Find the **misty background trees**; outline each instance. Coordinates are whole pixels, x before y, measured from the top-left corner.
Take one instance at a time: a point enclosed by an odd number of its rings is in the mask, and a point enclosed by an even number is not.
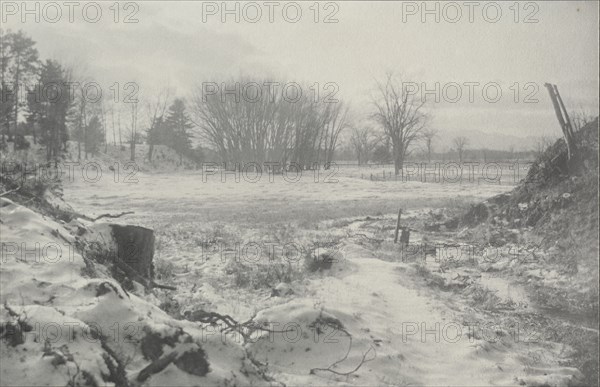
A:
[[[374,157],[373,152],[375,148],[381,141],[381,136],[377,136],[372,128],[368,127],[360,128],[353,127],[352,130],[350,140],[353,150],[356,156],[358,165],[361,165],[367,163]]]
[[[360,115],[353,114],[348,103],[337,99],[315,98],[309,86],[296,84],[303,92],[290,97],[277,88],[263,86],[288,83],[268,78],[241,76],[219,84],[220,89],[230,91],[207,93],[201,79],[188,98],[176,95],[169,88],[159,85],[138,99],[127,101],[114,99],[109,90],[97,96],[84,89],[85,84],[93,80],[93,75],[53,59],[41,60],[32,39],[21,31],[15,32],[0,30],[0,90],[2,97],[0,108],[0,148],[7,149],[7,142],[14,142],[14,150],[27,149],[31,143],[44,147],[47,161],[63,158],[70,140],[75,146],[75,157],[79,160],[106,155],[110,144],[115,151],[126,153],[130,161],[163,162],[154,155],[157,146],[169,147],[176,152],[178,165],[199,165],[204,161],[226,163],[228,168],[250,163],[274,163],[273,168],[287,168],[291,163],[302,169],[327,168],[331,162],[352,163],[360,165],[393,163],[396,175],[402,173],[405,160],[452,161],[508,159],[533,157],[543,152],[554,139],[544,135],[527,151],[476,149],[466,136],[449,137],[443,130],[429,125],[431,112],[420,97],[406,89],[401,78],[391,73],[373,82],[374,92],[367,110]],[[571,113],[573,124],[576,130],[592,119],[591,115],[580,109]],[[146,144],[144,160],[137,160],[136,146]],[[257,85],[251,93],[239,93],[248,85]]]
[[[271,87],[264,87],[253,95],[238,98],[220,93],[207,93],[202,88],[197,90],[194,99],[194,118],[202,137],[216,151],[223,162],[233,165],[251,162],[262,164],[266,162],[275,163],[282,166],[293,163],[303,169],[310,168],[314,163],[327,166],[333,159],[340,135],[348,124],[348,107],[342,102],[329,102],[322,100],[315,100],[305,94],[293,99],[286,98],[284,94]],[[242,78],[224,83],[223,90],[235,90],[241,84],[247,84],[251,81]],[[259,85],[286,83],[263,80],[255,83]]]
[[[425,104],[424,100],[420,99],[414,94],[408,92],[400,79],[396,78],[392,73],[388,73],[383,81],[377,81],[377,93],[373,98],[373,103],[375,110],[372,116],[375,121],[380,124],[384,131],[392,146],[393,158],[395,173],[397,176],[402,171],[405,158],[410,154],[412,144],[418,140],[420,135],[426,124],[427,118],[423,108]]]
[[[136,161],[135,145],[143,142],[146,133],[149,145],[162,144],[173,148],[180,156],[180,164],[184,155],[199,161],[202,151],[192,149],[190,129],[194,126],[189,119],[182,99],[176,99],[169,114],[165,116],[166,98],[162,110],[146,123],[150,126],[143,131],[138,122],[138,102],[110,101],[109,90],[96,90],[91,93],[83,86],[94,80],[84,71],[77,71],[56,60],[41,61],[34,41],[21,31],[15,32],[0,29],[0,92],[1,96],[0,115],[0,148],[7,149],[7,142],[13,142],[15,150],[27,148],[30,144],[24,136],[31,136],[32,142],[45,148],[47,161],[61,159],[67,150],[68,139],[75,142],[77,159],[81,160],[107,152],[111,136],[114,147],[118,143],[122,149],[124,140],[129,144],[131,161]],[[153,106],[146,104],[149,112]],[[151,161],[152,151],[147,158]]]

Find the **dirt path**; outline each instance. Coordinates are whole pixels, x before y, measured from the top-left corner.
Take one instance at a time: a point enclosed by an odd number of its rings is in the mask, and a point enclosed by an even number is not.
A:
[[[295,311],[304,308],[322,309],[338,319],[353,337],[352,346],[348,358],[332,369],[342,373],[354,369],[360,362],[363,354],[372,347],[376,354],[374,359],[366,363],[356,372],[348,376],[336,376],[329,372],[318,371],[311,383],[335,382],[375,385],[387,384],[400,385],[409,384],[465,386],[470,385],[515,385],[522,381],[564,385],[578,370],[558,367],[559,350],[548,343],[542,345],[522,342],[513,336],[502,337],[495,331],[501,328],[491,320],[486,326],[469,324],[457,315],[456,310],[402,282],[411,280],[402,272],[408,264],[388,262],[373,258],[371,253],[360,246],[350,244],[345,246],[344,268],[333,276],[326,276],[313,280],[307,290],[313,296],[303,299],[296,298],[285,304],[263,312],[263,316],[273,321],[288,321]],[[348,340],[342,333],[328,336],[338,342],[317,342],[318,348],[314,348],[315,337],[308,335],[304,339],[313,351],[303,350],[304,341],[295,342],[276,335],[270,343],[261,342],[255,346],[257,357],[269,363],[269,369],[276,373],[276,379],[286,383],[308,382],[305,376],[312,367],[325,367],[344,356]],[[535,351],[543,351],[547,364],[535,364],[529,357]]]

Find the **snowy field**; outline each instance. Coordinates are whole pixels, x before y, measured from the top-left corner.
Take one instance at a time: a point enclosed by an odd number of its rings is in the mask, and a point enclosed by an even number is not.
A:
[[[457,182],[424,183],[417,181],[372,181],[356,177],[358,171],[343,169],[336,171],[304,171],[298,174],[290,172],[287,176],[264,173],[257,176],[254,172],[239,173],[215,171],[213,175],[201,171],[154,174],[135,173],[122,169],[120,174],[105,169],[100,177],[95,173],[88,173],[86,179],[76,170],[72,182],[65,185],[65,199],[77,209],[91,215],[104,212],[107,207],[113,211],[135,211],[134,215],[122,219],[151,227],[164,222],[194,223],[225,222],[240,222],[249,224],[283,222],[313,222],[357,216],[397,213],[398,208],[415,209],[442,207],[457,201],[476,201],[510,190],[512,185],[486,181],[472,182],[465,180]]]
[[[403,207],[403,218],[411,225],[445,207],[462,207],[509,190],[511,186],[503,184],[443,184],[395,181],[370,181],[342,173],[333,181],[325,182],[310,170],[295,183],[278,174],[254,183],[228,174],[222,182],[220,174],[205,176],[198,171],[172,174],[136,174],[137,183],[116,183],[112,177],[93,183],[77,180],[65,186],[65,198],[77,210],[93,216],[106,212],[135,211],[117,221],[147,226],[155,229],[157,279],[178,287],[176,292],[157,294],[155,302],[172,315],[190,318],[199,310],[230,315],[238,321],[253,320],[277,331],[245,340],[245,350],[279,382],[295,385],[319,384],[396,385],[414,384],[437,385],[461,385],[565,383],[578,373],[575,369],[560,367],[562,348],[539,339],[540,332],[522,327],[517,329],[474,309],[462,299],[446,295],[419,282],[414,266],[400,259],[392,241],[397,209]],[[302,271],[302,258],[290,256],[289,245],[304,254],[316,245],[338,257],[330,271],[312,273]],[[491,277],[480,280],[485,286],[496,290],[500,301],[527,306],[521,290],[500,278]],[[314,322],[321,319],[340,324],[314,328]],[[380,240],[377,249],[361,239]],[[421,232],[414,230],[413,242],[420,242]],[[271,245],[272,256],[265,253],[264,245]],[[233,340],[237,338],[221,334],[221,340]],[[331,365],[338,374],[325,370]],[[451,274],[452,282],[462,274]]]

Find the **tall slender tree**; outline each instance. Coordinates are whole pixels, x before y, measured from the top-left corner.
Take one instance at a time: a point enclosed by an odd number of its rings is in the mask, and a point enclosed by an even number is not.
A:
[[[425,143],[426,150],[427,152],[428,161],[430,164],[431,160],[431,156],[433,151],[433,141],[436,136],[437,138],[437,133],[438,133],[437,129],[431,128],[426,128],[426,129],[422,131],[422,136]]]
[[[20,109],[23,103],[20,97],[20,91],[25,90],[25,85],[34,81],[38,73],[40,65],[38,52],[35,46],[35,42],[21,30],[15,33],[6,33],[2,38],[2,49],[0,50],[2,57],[2,77],[5,82],[3,89],[8,82],[12,82],[12,120],[13,126],[16,131]],[[9,141],[12,139],[9,122],[6,127]]]
[[[148,102],[147,105],[148,118],[149,122],[149,127],[146,132],[148,134],[146,139],[149,147],[148,156],[148,161],[151,163],[155,144],[156,145],[165,143],[165,138],[164,118],[165,112],[169,99],[170,90],[166,89],[157,95],[156,99],[153,103]]]
[[[420,133],[425,126],[427,117],[422,110],[426,102],[407,90],[402,82],[396,79],[390,72],[386,77],[384,82],[377,82],[377,89],[378,95],[372,100],[376,110],[372,116],[383,128],[385,133],[392,145],[395,174],[398,175],[403,169],[404,160],[409,154],[412,143],[419,138]]]
[[[167,130],[172,137],[171,147],[180,155],[180,165],[183,161],[183,156],[189,154],[192,148],[191,137],[192,137],[191,130],[194,126],[187,113],[185,103],[183,99],[177,98],[170,107],[164,123]]]
[[[47,153],[47,160],[58,159],[63,151],[66,150],[66,144],[68,139],[67,124],[68,117],[72,106],[71,89],[69,86],[70,80],[70,71],[63,68],[58,62],[51,60],[47,60],[41,69],[40,81],[34,90],[31,90],[28,95],[29,119],[33,125],[39,127],[40,131],[40,143],[45,145]]]

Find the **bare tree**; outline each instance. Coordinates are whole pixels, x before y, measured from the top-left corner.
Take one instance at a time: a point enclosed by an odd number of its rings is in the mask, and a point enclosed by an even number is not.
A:
[[[535,146],[534,151],[537,156],[539,156],[545,152],[547,148],[551,145],[553,141],[551,137],[547,136],[539,136],[537,140]]]
[[[222,161],[236,165],[243,161],[250,161],[260,164],[267,161],[278,163],[282,166],[292,162],[303,168],[322,162],[326,166],[331,162],[342,130],[347,127],[348,109],[343,103],[327,103],[323,101],[314,101],[305,95],[294,101],[286,100],[280,92],[270,87],[263,89],[257,99],[240,98],[230,94],[212,93],[207,95],[200,87],[194,96],[193,105],[194,122],[200,131],[200,135],[219,153]],[[263,84],[286,84],[281,82],[260,81],[243,79],[240,81],[234,80],[224,83],[223,90],[234,90],[244,83]]]
[[[139,103],[135,102],[131,104],[131,121],[129,133],[130,149],[130,160],[135,162],[135,153],[136,143],[138,139],[137,127],[138,111],[138,104]]]
[[[573,129],[578,132],[582,127],[591,122],[596,118],[587,111],[581,107],[576,111],[572,111],[570,114],[571,121],[573,125]]]
[[[408,92],[401,82],[395,79],[390,72],[383,83],[377,82],[378,96],[372,99],[376,111],[371,117],[382,126],[385,134],[390,140],[392,144],[395,173],[397,176],[403,168],[404,159],[409,153],[409,148],[413,142],[417,139],[420,133],[424,128],[426,123],[426,116],[423,111],[425,101],[418,98],[415,94]]]
[[[325,140],[322,146],[325,152],[324,161],[325,168],[328,169],[333,159],[338,140],[340,134],[347,126],[348,110],[350,109],[341,102],[337,103],[330,103],[326,104],[326,116],[322,132]]]
[[[119,107],[117,110],[118,114],[118,118],[117,116],[118,122],[118,128],[119,138],[120,150],[122,149],[123,145],[122,139],[121,122],[120,117],[121,119],[121,110]]]
[[[111,104],[110,113],[111,111],[111,123],[113,139],[113,146],[117,147],[116,146],[116,136],[115,129],[114,110],[114,104]]]
[[[105,147],[104,149],[104,153],[106,154],[108,150],[108,141],[109,143],[108,136],[106,120],[106,113],[104,105],[104,100],[102,99],[100,103],[100,110],[101,120],[103,131],[103,138]]]
[[[164,116],[169,102],[170,93],[170,89],[166,88],[157,94],[153,102],[148,101],[146,104],[146,108],[148,117],[149,127],[147,131],[147,140],[149,148],[148,153],[148,161],[151,163],[154,147],[159,136],[157,132],[159,129],[158,125]]]
[[[468,140],[467,138],[462,136],[458,136],[453,139],[453,143],[455,147],[459,157],[459,162],[461,162],[462,164],[463,159],[464,151],[466,147],[468,144]]]
[[[433,149],[433,141],[436,136],[437,138],[438,131],[437,129],[431,128],[426,128],[426,129],[422,131],[422,136],[424,140],[425,144],[427,150],[428,162],[431,162],[431,156]]]
[[[351,132],[350,142],[354,150],[359,165],[366,164],[369,160],[371,153],[380,140],[379,137],[374,135],[372,128],[355,128],[352,128],[352,134]]]

